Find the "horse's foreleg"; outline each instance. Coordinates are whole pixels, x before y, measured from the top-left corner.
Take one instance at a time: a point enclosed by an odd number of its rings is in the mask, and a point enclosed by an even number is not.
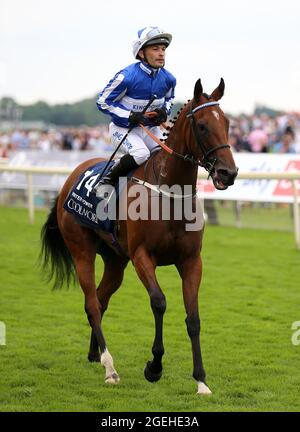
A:
[[[198,307],[198,293],[201,280],[202,270],[202,264],[201,257],[199,256],[192,259],[186,260],[177,267],[182,278],[183,286],[183,295],[186,312],[187,315],[186,320],[187,331],[191,341],[193,357],[193,376],[198,384],[198,394],[211,394],[210,390],[206,384],[205,379],[205,372],[202,359],[200,343],[200,321]]]
[[[148,362],[144,371],[145,378],[149,381],[152,382],[158,381],[161,377],[162,373],[162,358],[164,353],[163,338],[163,316],[166,309],[166,299],[157,281],[155,273],[155,264],[154,262],[144,249],[139,249],[135,254],[133,261],[136,272],[146,288],[150,297],[150,301],[155,321],[155,336],[152,348],[153,360]]]

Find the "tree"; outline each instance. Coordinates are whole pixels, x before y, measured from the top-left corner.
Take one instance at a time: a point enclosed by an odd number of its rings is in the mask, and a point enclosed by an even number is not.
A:
[[[79,125],[95,126],[101,124],[107,124],[111,121],[109,117],[98,110],[96,106],[96,102],[97,96],[85,99],[72,104],[60,104],[50,105],[43,101],[39,101],[30,105],[19,105],[14,99],[7,97],[0,99],[0,118],[8,120],[15,120],[19,118],[22,113],[22,121],[42,121],[48,124],[53,124],[61,126],[81,126]],[[172,112],[172,116],[176,115],[176,112],[182,107],[182,103],[176,103],[173,107]],[[17,112],[19,117],[15,117]]]

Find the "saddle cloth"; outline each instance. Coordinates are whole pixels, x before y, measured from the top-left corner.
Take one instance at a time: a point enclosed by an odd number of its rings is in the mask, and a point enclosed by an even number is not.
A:
[[[77,222],[87,227],[108,232],[112,234],[114,233],[114,229],[115,221],[108,218],[104,219],[105,218],[98,219],[97,212],[97,207],[101,199],[97,198],[95,194],[92,191],[96,183],[101,177],[104,169],[108,161],[102,161],[90,167],[82,173],[78,180],[69,193],[64,205],[64,209],[70,213],[76,218]],[[118,184],[115,189],[116,191],[116,200],[120,193],[122,188],[120,188]],[[114,163],[112,160],[108,166],[104,174],[106,174]],[[124,183],[122,185],[124,188]]]

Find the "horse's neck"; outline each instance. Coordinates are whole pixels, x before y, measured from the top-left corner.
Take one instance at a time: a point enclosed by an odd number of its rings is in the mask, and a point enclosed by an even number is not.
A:
[[[164,184],[170,186],[177,184],[183,187],[186,185],[196,186],[197,174],[197,168],[190,163],[180,158],[175,155],[171,155],[163,151],[162,150],[160,160],[160,168],[159,185]],[[169,136],[166,141],[166,145],[171,148],[176,152],[182,155],[186,155],[188,152],[186,141],[191,137],[184,135],[183,125],[179,118],[171,130]],[[187,134],[190,131],[186,131]]]

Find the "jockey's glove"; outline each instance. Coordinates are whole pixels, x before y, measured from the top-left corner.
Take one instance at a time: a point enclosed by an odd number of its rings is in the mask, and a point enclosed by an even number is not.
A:
[[[132,127],[138,126],[140,124],[147,126],[149,125],[149,118],[148,118],[143,114],[144,113],[131,111],[129,117],[129,125]]]
[[[151,118],[152,125],[154,126],[158,126],[165,122],[166,122],[167,118],[167,112],[165,108],[157,108],[153,111],[157,113],[157,115],[156,116]]]
[[[140,124],[144,125],[149,127],[158,126],[165,122],[167,119],[167,112],[165,108],[158,108],[153,111],[154,112],[144,114],[140,112],[137,112],[131,111],[129,117],[129,123],[131,127],[134,127],[139,125]]]

